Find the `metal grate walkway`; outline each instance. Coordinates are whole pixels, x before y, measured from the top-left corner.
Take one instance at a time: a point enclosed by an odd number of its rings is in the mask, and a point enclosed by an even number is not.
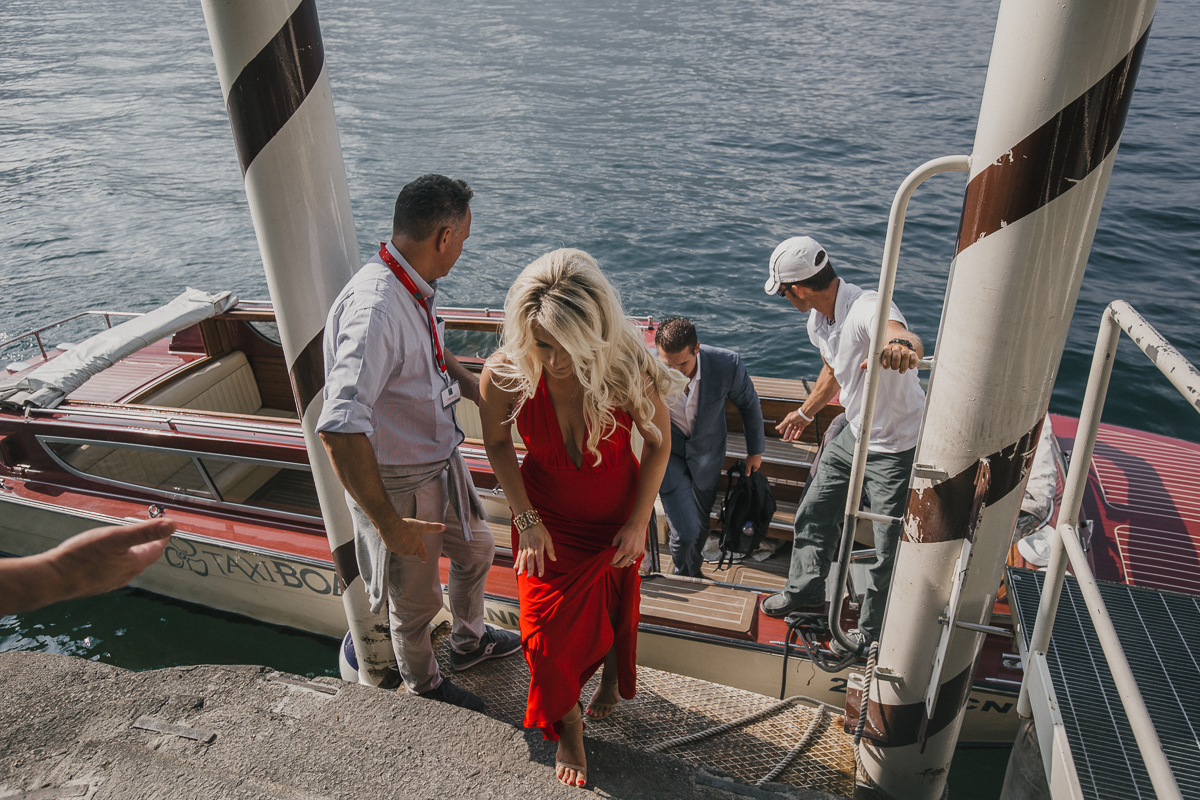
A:
[[[610,718],[587,722],[585,738],[614,742],[645,749],[735,720],[778,704],[775,698],[639,666],[637,698],[622,702]],[[697,742],[673,746],[660,751],[711,771],[727,773],[750,785],[768,775],[800,741],[821,711],[809,705],[798,702],[760,720]],[[816,790],[844,797],[853,796],[855,770],[852,737],[844,732],[842,714],[826,711],[808,744],[772,782]],[[435,650],[445,672],[458,684],[486,699],[489,714],[519,727],[523,722],[530,674],[523,658],[516,656],[484,662],[461,674],[448,671],[448,626],[442,624],[435,632]],[[583,690],[583,700],[590,697],[598,682],[598,673]]]
[[[1100,590],[1183,796],[1200,800],[1200,597],[1101,582]],[[1066,577],[1046,659],[1083,798],[1155,798],[1154,792],[1084,602],[1073,577]],[[1044,573],[1009,567],[1007,577],[1014,618],[1026,652],[1041,597]]]

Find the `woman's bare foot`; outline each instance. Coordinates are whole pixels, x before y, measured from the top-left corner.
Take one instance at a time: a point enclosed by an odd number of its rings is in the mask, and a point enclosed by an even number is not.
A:
[[[611,715],[616,708],[619,702],[618,682],[616,678],[609,680],[607,675],[603,675],[585,711],[588,717],[595,720],[603,719]]]
[[[565,785],[582,787],[586,785],[586,756],[583,743],[583,717],[578,703],[561,719],[562,727],[556,759],[556,776]]]

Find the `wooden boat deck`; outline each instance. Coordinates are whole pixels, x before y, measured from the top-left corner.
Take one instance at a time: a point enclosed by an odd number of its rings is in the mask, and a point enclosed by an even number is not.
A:
[[[678,625],[718,631],[732,638],[754,639],[758,598],[756,594],[689,580],[683,580],[663,575],[647,576],[643,579],[640,610],[643,621]]]

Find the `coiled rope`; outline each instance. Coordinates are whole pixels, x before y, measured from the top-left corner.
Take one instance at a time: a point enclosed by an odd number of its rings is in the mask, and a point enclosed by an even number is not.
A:
[[[756,785],[762,785],[774,779],[784,771],[796,756],[804,750],[812,740],[820,724],[825,718],[827,711],[840,712],[838,708],[807,696],[793,696],[744,717],[695,733],[670,739],[644,748],[650,752],[661,752],[670,748],[700,741],[757,721],[797,704],[803,702],[813,705],[818,713],[799,741],[784,757],[768,775],[758,781]]]
[[[814,736],[818,728],[825,718],[826,712],[824,706],[817,708],[817,713],[804,734],[799,741],[767,775],[757,781],[755,785],[761,786],[771,782],[786,770],[794,758],[806,748]]]

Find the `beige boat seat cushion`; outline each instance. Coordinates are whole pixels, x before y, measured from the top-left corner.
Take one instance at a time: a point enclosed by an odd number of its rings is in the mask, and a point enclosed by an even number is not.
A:
[[[464,398],[455,405],[456,420],[467,439],[483,440],[483,434],[481,417],[478,407],[473,401]],[[523,444],[515,424],[511,428],[511,432],[514,443]]]
[[[253,370],[243,351],[235,351],[211,360],[199,368],[186,374],[144,400],[146,405],[217,412],[290,418],[295,418],[295,412],[264,408]]]
[[[158,488],[175,488],[181,479],[193,489],[203,486],[191,486],[196,480],[186,480],[193,465],[190,457],[174,453],[117,447],[106,447],[101,443],[83,446],[70,460],[71,464],[82,471],[100,477],[125,483]]]
[[[191,456],[166,451],[106,446],[102,443],[89,443],[80,447],[69,455],[68,460],[73,467],[91,475],[125,483],[202,496],[210,495],[206,484],[194,466]],[[278,466],[225,459],[215,456],[203,458],[206,469],[224,500],[237,503],[247,503],[252,495],[280,471]]]
[[[203,479],[197,471],[189,455],[135,448],[107,447],[100,443],[93,443],[81,447],[70,456],[69,463],[79,470],[98,477],[125,483],[198,496],[211,496]],[[206,468],[223,500],[238,503],[248,503],[252,495],[280,471],[277,466],[214,458],[204,458]]]

